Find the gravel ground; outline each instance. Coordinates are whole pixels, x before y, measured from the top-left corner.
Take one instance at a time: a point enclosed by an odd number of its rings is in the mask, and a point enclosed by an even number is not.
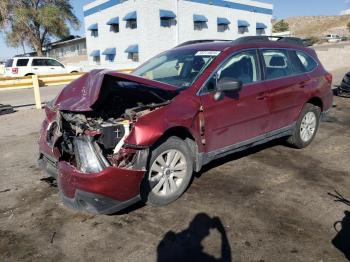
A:
[[[0,118],[0,261],[182,261],[190,256],[202,261],[346,261],[345,254],[350,257],[350,206],[337,201],[335,197],[328,194],[337,191],[350,200],[350,99],[335,98],[336,106],[327,122],[323,122],[313,145],[303,150],[297,150],[284,146],[282,141],[277,141],[212,163],[197,175],[188,191],[176,202],[161,209],[139,204],[112,216],[97,216],[68,209],[60,202],[55,185],[48,179],[43,179],[43,175],[36,165],[38,132],[44,113],[36,110],[23,110]]]

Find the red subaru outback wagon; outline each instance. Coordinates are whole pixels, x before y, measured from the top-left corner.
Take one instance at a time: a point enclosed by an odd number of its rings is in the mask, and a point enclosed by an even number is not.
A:
[[[61,198],[67,206],[95,213],[108,214],[116,212],[140,200],[158,206],[168,204],[181,196],[189,185],[193,172],[198,172],[204,165],[217,158],[284,136],[293,147],[303,148],[309,145],[315,137],[321,117],[331,108],[333,99],[331,88],[332,76],[324,69],[313,50],[302,46],[296,39],[281,38],[276,41],[266,37],[245,37],[234,41],[203,41],[187,43],[165,52],[148,61],[129,75],[103,70],[92,71],[66,86],[56,98],[46,106],[46,118],[43,123],[39,143],[40,151],[39,164],[48,173],[57,178]]]

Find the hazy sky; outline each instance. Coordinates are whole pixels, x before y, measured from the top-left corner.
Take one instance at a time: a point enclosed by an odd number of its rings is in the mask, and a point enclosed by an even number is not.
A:
[[[277,18],[284,18],[293,16],[316,15],[338,15],[342,12],[348,11],[350,15],[350,0],[263,0],[261,1],[274,4],[274,16]],[[77,35],[84,35],[83,14],[82,8],[84,4],[91,2],[93,0],[71,0],[75,13],[81,22],[82,24],[80,30],[76,31],[72,31],[71,34]],[[22,48],[18,49],[8,48],[5,43],[3,36],[4,35],[0,35],[0,59],[11,57],[16,54],[23,52]],[[30,51],[28,47],[26,51]]]

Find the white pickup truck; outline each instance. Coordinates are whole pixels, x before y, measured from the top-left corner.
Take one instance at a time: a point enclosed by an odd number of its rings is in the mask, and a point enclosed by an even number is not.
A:
[[[80,71],[78,67],[66,66],[61,63],[55,59],[46,57],[15,57],[6,61],[5,66],[4,75],[7,77],[17,77],[33,75],[45,75],[56,74],[75,73]]]

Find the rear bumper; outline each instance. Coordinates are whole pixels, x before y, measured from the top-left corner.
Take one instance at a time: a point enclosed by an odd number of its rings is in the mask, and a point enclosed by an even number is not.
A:
[[[114,167],[109,167],[97,174],[86,174],[79,171],[67,162],[60,162],[58,166],[59,172],[57,179],[61,198],[66,205],[71,208],[82,210],[97,214],[111,214],[123,209],[135,203],[140,200],[140,187],[145,171],[126,169],[122,169]]]

